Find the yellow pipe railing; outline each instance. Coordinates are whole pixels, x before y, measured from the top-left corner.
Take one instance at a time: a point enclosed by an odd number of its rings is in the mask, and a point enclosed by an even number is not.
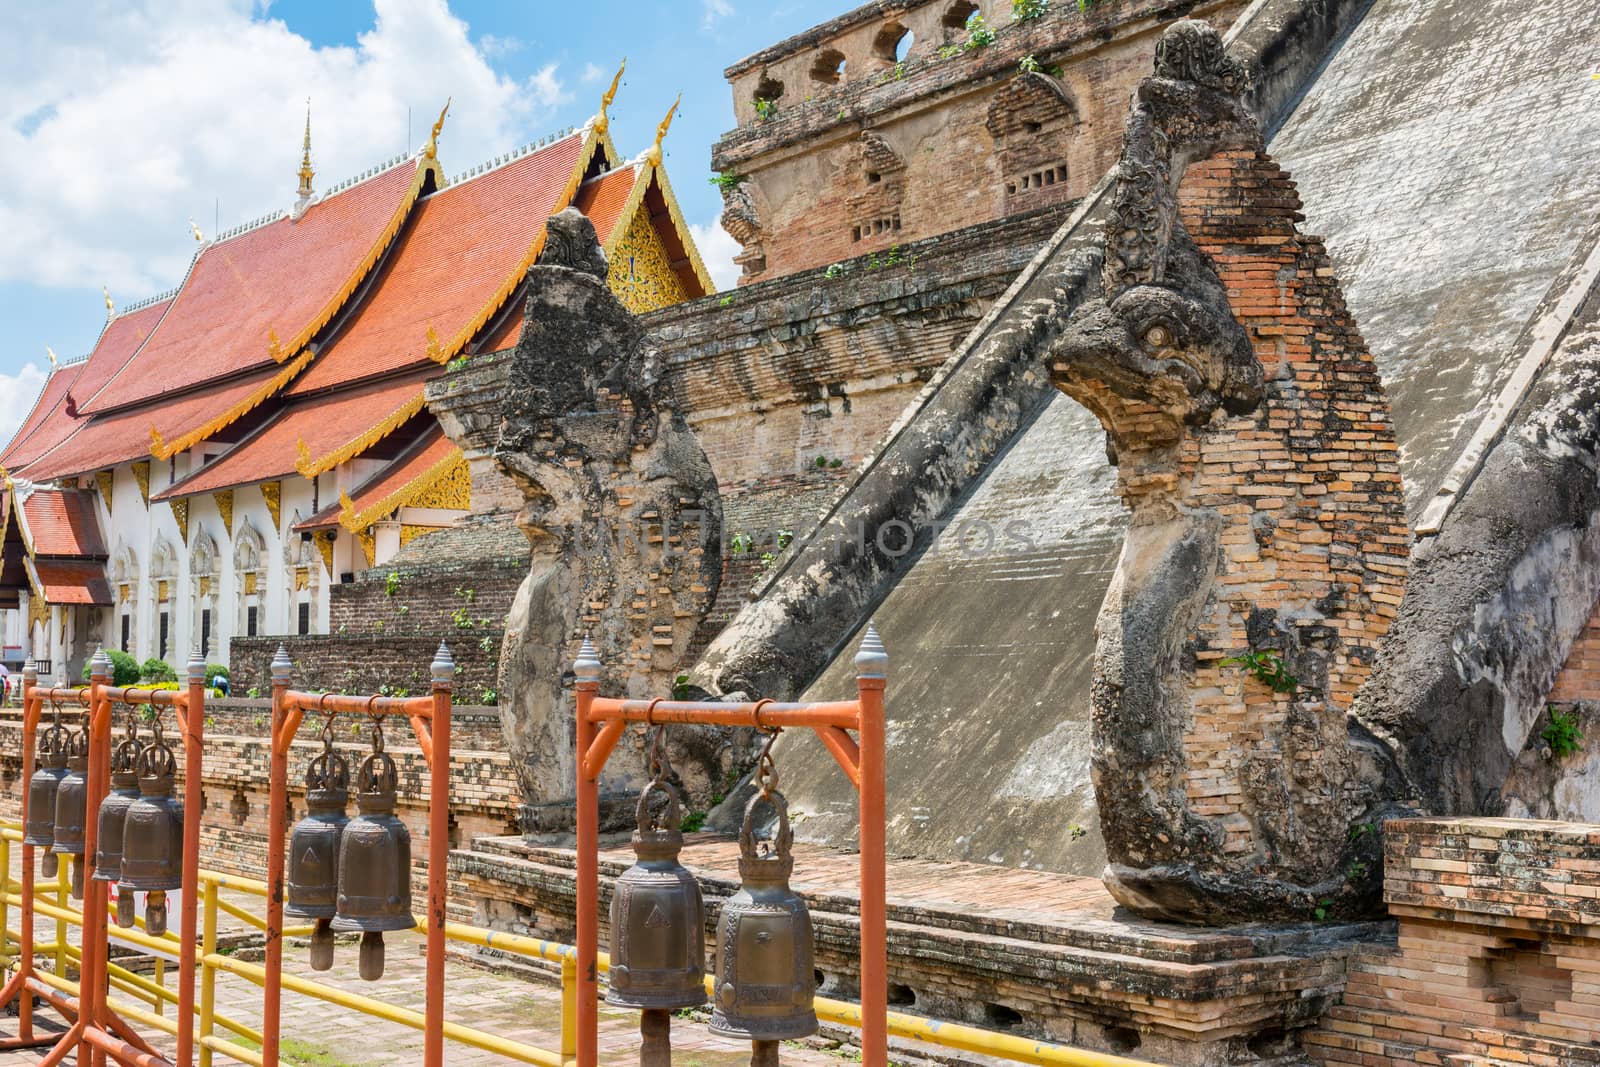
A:
[[[265,930],[265,919],[219,896],[223,888],[262,899],[268,894],[265,882],[240,876],[200,870],[202,940],[199,964],[200,995],[195,1007],[199,1067],[212,1067],[216,1053],[252,1067],[264,1067],[261,1055],[249,1047],[216,1036],[217,1026],[258,1045],[262,1035],[216,1011],[216,974],[225,972],[260,986],[265,982],[265,968],[216,952],[218,915],[227,914],[258,930]],[[570,1067],[576,1060],[577,975],[575,946],[451,922],[445,924],[446,940],[559,964],[561,973],[561,1048],[553,1051],[447,1021],[443,1035],[449,1040],[540,1067]],[[888,1032],[893,1036],[1038,1067],[1159,1067],[1152,1063],[889,1011]],[[39,956],[55,954],[56,973],[40,975],[51,985],[76,996],[79,984],[64,977],[68,962],[76,962],[77,949],[67,941],[67,926],[81,925],[82,915],[68,900],[69,880],[64,862],[55,884],[36,891],[35,913],[56,920],[56,942],[35,946]],[[291,974],[282,975],[282,988],[310,998],[422,1031],[426,1023],[423,1013]],[[110,1003],[129,1020],[175,1035],[179,1021],[161,1014],[164,1005],[178,998],[162,984],[113,965],[108,973],[117,989],[153,1002],[155,1013],[120,998]],[[10,845],[22,837],[15,823],[0,823],[0,959],[8,966],[16,959],[12,944],[17,935],[5,928],[6,908],[21,905],[21,895],[10,876]],[[860,1005],[816,996],[813,1006],[820,1021],[860,1030]],[[174,931],[157,938],[139,928],[117,930],[116,938],[156,954],[174,954],[180,941]],[[285,928],[284,936],[304,936],[312,926]],[[600,952],[597,963],[602,973],[609,971],[609,954]],[[426,933],[425,921],[415,932]]]

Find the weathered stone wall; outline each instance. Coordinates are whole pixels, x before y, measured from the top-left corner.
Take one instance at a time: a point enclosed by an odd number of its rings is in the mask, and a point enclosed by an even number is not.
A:
[[[1600,866],[1600,825],[1498,819],[1396,820],[1386,825],[1385,900],[1399,921],[1398,943],[1390,949],[1363,948],[1353,957],[1344,1001],[1306,1041],[1318,1064],[1384,1067],[1428,1063],[1562,1067],[1596,1062],[1595,1035],[1600,1029],[1600,904],[1595,885]]]
[[[929,0],[921,3],[869,4],[729,67],[738,126],[713,148],[713,168],[749,179],[726,195],[725,227],[742,243],[743,282],[775,277],[1080,197],[1092,188],[1116,154],[1127,96],[1144,71],[1160,27],[1183,14],[1199,15],[1225,28],[1245,5],[1235,0],[1109,0],[1080,11],[1075,3],[1055,3],[1040,18],[1014,22],[1010,0],[983,0],[979,4]],[[991,45],[966,49],[965,13],[980,9],[995,38]],[[909,33],[909,50],[897,64],[895,43]],[[1037,64],[1035,72],[1018,74],[1025,57]]]
[[[527,558],[472,559],[470,570],[464,570],[457,561],[436,557],[436,561],[425,564],[396,564],[369,569],[352,582],[333,587],[330,593],[330,634],[376,632],[379,622],[387,634],[444,634],[454,641],[458,630],[464,639],[474,630],[486,628],[500,629],[515,592],[526,572]]]
[[[447,642],[457,666],[456,682],[461,699],[477,703],[497,703],[497,673],[503,629],[498,620],[495,627],[442,631],[437,627],[422,635],[380,631],[329,635],[237,637],[232,640],[231,692],[247,696],[253,689],[262,695],[270,692],[270,662],[280,644],[287,648],[303,687],[349,693],[408,692],[412,696],[429,690],[428,667],[442,637]]]

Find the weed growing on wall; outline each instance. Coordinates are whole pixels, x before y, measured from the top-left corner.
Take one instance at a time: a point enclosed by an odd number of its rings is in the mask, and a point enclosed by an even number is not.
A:
[[[1575,754],[1583,749],[1583,734],[1575,710],[1563,713],[1551,705],[1549,709],[1550,720],[1542,731],[1540,736],[1550,750],[1553,757],[1559,759]]]
[[[1226,658],[1220,662],[1222,666],[1240,666],[1254,678],[1270,687],[1274,692],[1292,694],[1298,692],[1299,680],[1290,673],[1280,653],[1271,649],[1250,651],[1239,656]]]

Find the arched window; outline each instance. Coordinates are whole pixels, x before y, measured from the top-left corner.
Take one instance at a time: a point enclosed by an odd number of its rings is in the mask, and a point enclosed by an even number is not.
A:
[[[172,611],[179,571],[177,553],[165,536],[158,536],[151,553],[149,580],[150,601],[154,606],[154,626],[153,641],[146,644],[153,658],[174,662],[176,634],[173,628],[174,618]]]
[[[190,585],[194,598],[193,615],[191,619],[193,643],[199,650],[202,658],[209,661],[220,657],[215,654],[222,637],[216,632],[217,614],[216,607],[219,591],[218,554],[216,543],[210,534],[201,529],[192,536],[190,559]]]
[[[131,546],[121,545],[113,555],[110,569],[114,604],[115,647],[128,654],[138,656],[139,627],[138,622],[141,599],[141,578],[138,558]]]
[[[238,606],[236,616],[234,633],[248,637],[264,633],[264,542],[248,518],[241,523],[235,542],[234,561],[235,601]]]
[[[846,68],[846,57],[836,49],[828,48],[821,51],[811,68],[811,77],[817,84],[837,84],[843,81]]]
[[[904,61],[907,56],[914,41],[914,35],[905,25],[892,19],[883,26],[873,40],[872,55],[888,64]]]
[[[945,32],[946,42],[965,31],[970,18],[979,11],[978,5],[968,0],[959,0],[947,8],[941,19],[940,25]]]

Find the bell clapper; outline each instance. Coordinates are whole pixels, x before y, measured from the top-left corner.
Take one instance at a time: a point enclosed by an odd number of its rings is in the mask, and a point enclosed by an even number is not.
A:
[[[71,871],[71,878],[70,895],[75,900],[82,900],[84,895],[84,880],[81,857],[73,856],[70,861]]]
[[[41,861],[41,874],[46,878],[55,878],[58,873],[58,858],[54,852],[47,848],[43,854]]]
[[[334,954],[335,938],[327,919],[318,919],[310,943],[310,964],[313,970],[324,971],[331,969],[334,962]]]
[[[368,981],[376,981],[383,976],[385,963],[383,936],[381,932],[367,932],[362,935],[359,951],[359,972],[362,979]]]
[[[670,1040],[671,1014],[665,1009],[646,1009],[641,1012],[641,1041],[639,1061],[640,1067],[671,1067],[671,1047]]]
[[[168,912],[165,892],[157,890],[147,893],[145,913],[146,932],[153,937],[163,936],[167,932]]]
[[[753,1042],[750,1063],[750,1067],[779,1067],[779,1042],[759,1040]]]
[[[135,897],[132,891],[124,890],[119,887],[116,918],[117,925],[122,928],[132,928],[136,923],[136,916]]]

